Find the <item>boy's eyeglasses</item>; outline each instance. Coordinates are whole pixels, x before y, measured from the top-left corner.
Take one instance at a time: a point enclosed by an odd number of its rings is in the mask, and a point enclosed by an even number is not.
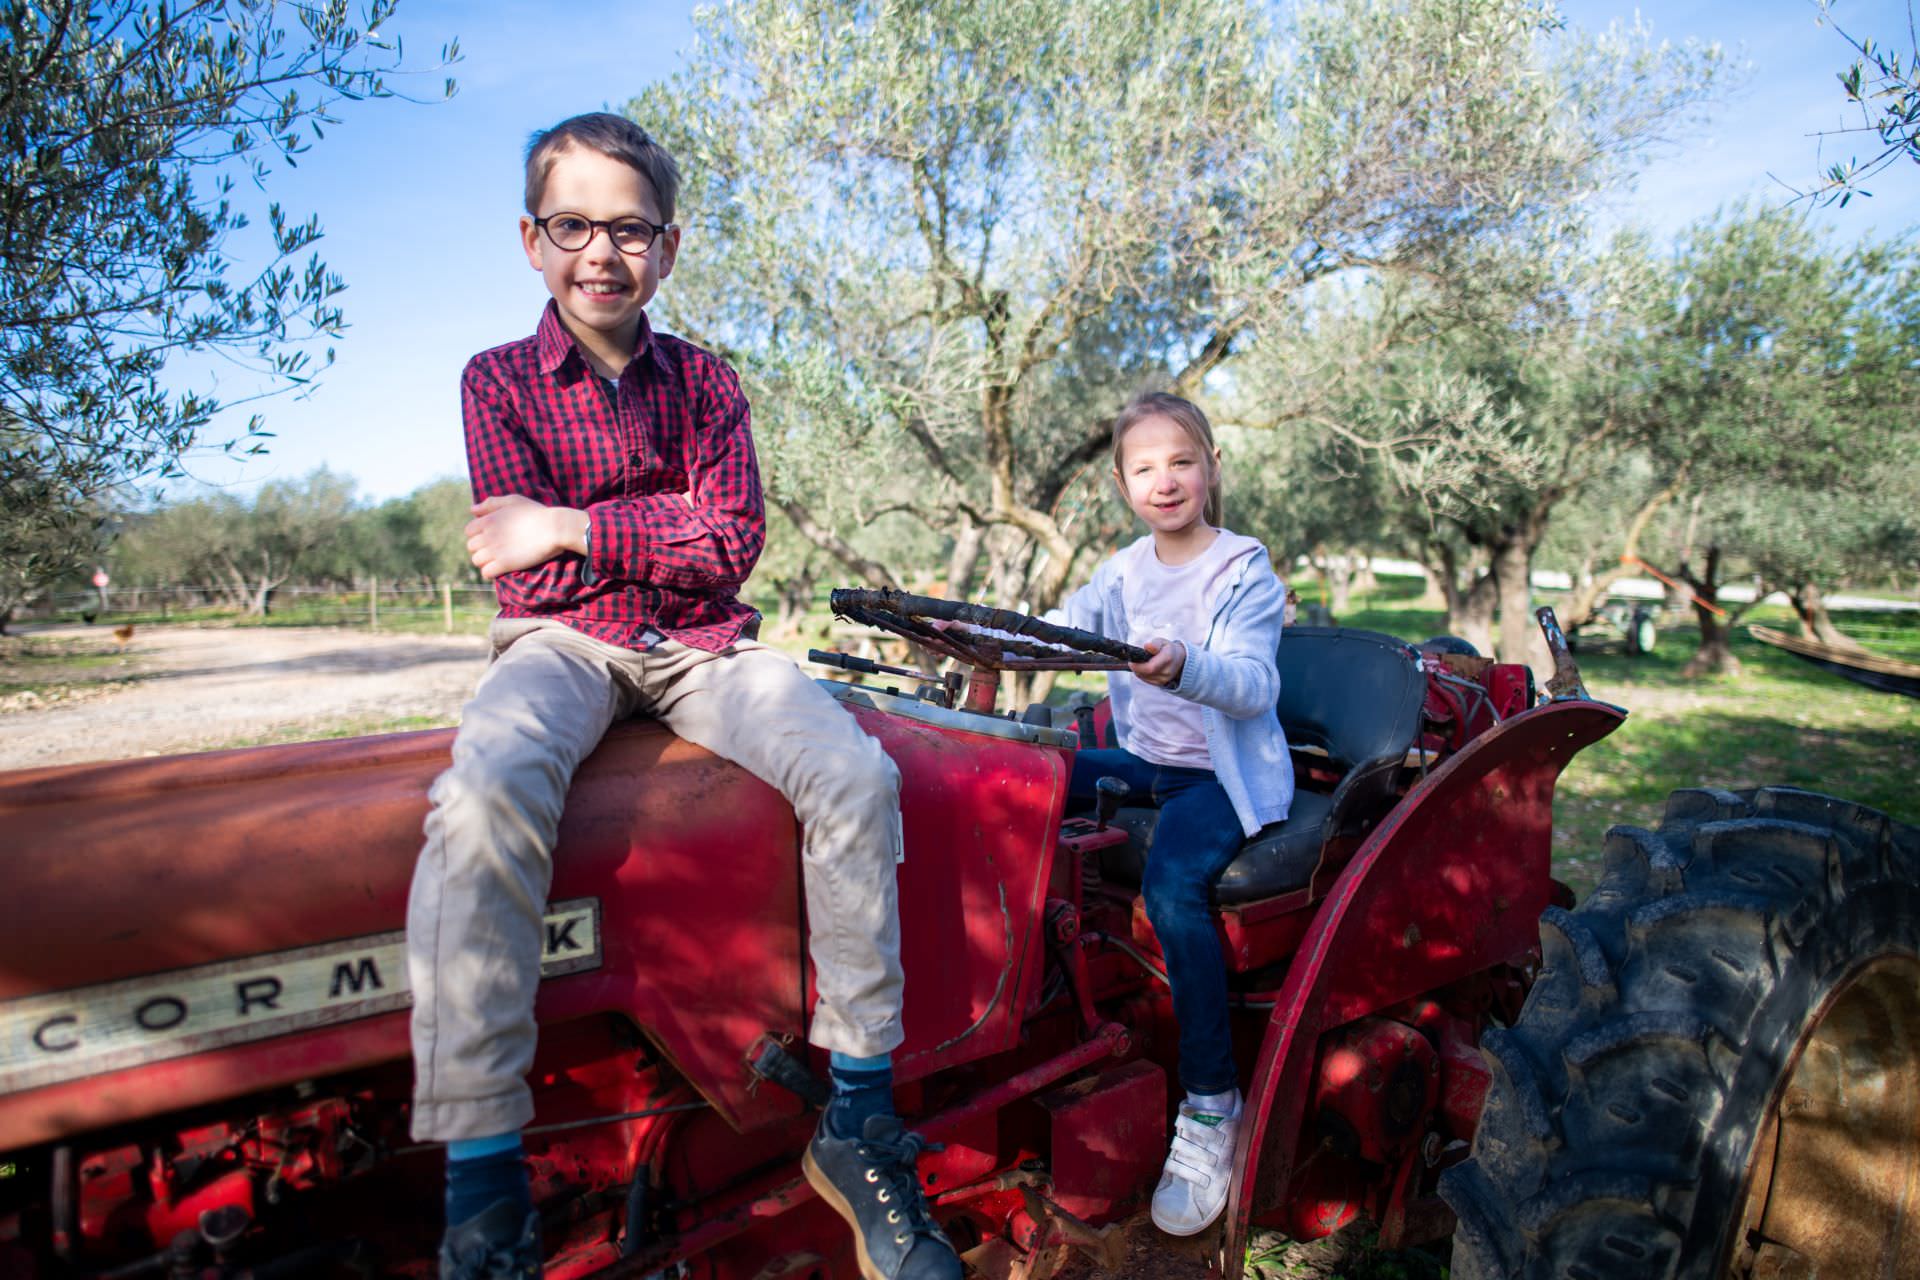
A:
[[[656,224],[639,217],[625,217],[612,220],[594,220],[575,213],[563,212],[532,220],[555,246],[564,251],[578,251],[586,248],[598,231],[605,229],[613,246],[621,253],[631,256],[640,256],[646,253],[659,235],[669,229],[672,224]]]

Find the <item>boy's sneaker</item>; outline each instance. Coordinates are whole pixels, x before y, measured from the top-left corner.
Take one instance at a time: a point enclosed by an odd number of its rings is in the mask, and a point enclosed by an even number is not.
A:
[[[1176,1120],[1174,1140],[1151,1205],[1151,1219],[1162,1231],[1175,1236],[1194,1236],[1213,1224],[1224,1210],[1229,1191],[1238,1124],[1242,1114],[1241,1098],[1236,1092],[1231,1112],[1223,1115],[1202,1111],[1189,1102],[1182,1102]]]
[[[839,1138],[829,1132],[824,1116],[802,1159],[803,1169],[812,1188],[853,1227],[860,1270],[865,1280],[960,1280],[963,1269],[949,1241],[934,1220],[921,1193],[915,1166],[925,1140],[906,1130],[896,1115],[882,1114],[866,1118],[861,1138]]]
[[[538,1280],[543,1275],[539,1212],[524,1210],[516,1201],[502,1198],[474,1217],[446,1229],[439,1256],[440,1280]]]

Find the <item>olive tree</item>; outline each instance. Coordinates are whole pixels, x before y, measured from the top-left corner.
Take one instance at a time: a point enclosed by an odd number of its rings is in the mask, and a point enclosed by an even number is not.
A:
[[[166,503],[130,519],[116,550],[116,560],[129,571],[123,576],[143,585],[191,586],[209,588],[224,604],[260,617],[271,613],[274,592],[290,582],[318,576],[339,577],[337,549],[346,544],[354,520],[363,515],[352,480],[321,467],[299,479],[268,482],[249,501],[221,491],[197,495]]]
[[[1920,47],[1911,0],[1906,7],[1906,39],[1888,46],[1871,35],[1853,35],[1833,21],[1833,0],[1816,0],[1820,23],[1832,23],[1837,34],[1854,49],[1857,58],[1837,77],[1847,102],[1859,112],[1860,123],[1839,132],[1872,135],[1866,159],[1855,156],[1828,166],[1813,189],[1801,194],[1823,203],[1847,205],[1855,194],[1872,195],[1859,184],[1902,158],[1920,164]]]
[[[1500,654],[1511,661],[1527,657],[1536,637],[1528,606],[1533,558],[1563,512],[1583,509],[1558,548],[1580,575],[1562,618],[1569,626],[1585,621],[1616,579],[1653,560],[1691,596],[1702,636],[1695,672],[1734,669],[1721,593],[1730,573],[1756,574],[1797,598],[1808,630],[1832,633],[1818,604],[1824,586],[1893,568],[1913,447],[1915,280],[1910,251],[1900,244],[1829,247],[1791,210],[1732,210],[1690,230],[1665,254],[1629,235],[1598,257],[1573,256],[1546,274],[1554,288],[1502,288],[1484,294],[1519,302],[1373,360],[1374,379],[1347,408],[1347,419],[1378,437],[1425,428],[1441,449],[1483,459],[1459,492],[1389,482],[1389,506],[1405,537],[1427,536],[1427,559],[1447,591],[1448,629],[1484,644],[1497,609]],[[1456,412],[1480,398],[1512,437],[1445,429],[1447,396],[1421,393],[1423,386],[1456,388]],[[1405,462],[1394,453],[1352,450],[1359,490],[1371,494]],[[1660,519],[1677,508],[1689,512],[1680,537],[1666,537]],[[1470,557],[1477,567],[1464,581],[1456,571]]]
[[[0,634],[4,634],[16,611],[40,599],[58,584],[77,575],[101,552],[107,540],[107,514],[93,503],[78,504],[54,494],[59,482],[41,471],[22,468],[11,475],[0,498]]]
[[[1920,378],[1911,356],[1920,335],[1920,305],[1913,297],[1920,270],[1910,245],[1864,241],[1847,249],[1829,244],[1794,211],[1733,209],[1688,231],[1662,281],[1643,341],[1636,347],[1631,395],[1646,422],[1645,447],[1668,475],[1683,476],[1687,490],[1702,495],[1697,527],[1665,569],[1691,591],[1702,638],[1694,672],[1735,671],[1726,618],[1712,608],[1733,567],[1773,575],[1767,584],[1801,596],[1807,628],[1820,630],[1819,587],[1867,571],[1877,555],[1891,572],[1898,556],[1881,531],[1900,528],[1916,439],[1911,407],[1920,400]]]
[[[910,511],[950,545],[949,590],[969,593],[982,557],[1000,601],[1044,609],[1129,523],[1107,483],[1107,421],[1128,395],[1149,382],[1190,395],[1259,429],[1327,411],[1311,383],[1252,367],[1254,354],[1311,324],[1337,280],[1442,273],[1471,246],[1552,226],[1657,124],[1697,95],[1707,56],[1568,39],[1548,5],[1526,0],[1308,0],[1276,27],[1267,8],[1240,0],[1006,0],[1002,3],[742,2],[709,13],[685,70],[630,103],[628,112],[666,139],[686,170],[684,257],[660,305],[669,324],[737,361],[752,393],[771,499],[798,530],[861,580],[898,585],[901,571],[857,538],[880,510]],[[1235,387],[1284,386],[1293,400],[1227,413]]]
[[[1442,600],[1446,630],[1510,661],[1545,661],[1530,605],[1533,562],[1560,512],[1586,490],[1611,478],[1642,425],[1616,392],[1642,318],[1653,262],[1641,241],[1625,236],[1601,253],[1521,241],[1497,246],[1439,276],[1347,297],[1343,313],[1318,319],[1310,343],[1278,364],[1280,369],[1307,369],[1328,405],[1292,425],[1320,440],[1321,465],[1294,478],[1296,486],[1317,488],[1316,504],[1355,512],[1384,547],[1419,560]],[[1625,521],[1629,541],[1660,504]],[[1255,397],[1279,401],[1285,389],[1255,387]]]
[[[257,415],[233,441],[203,438],[221,401],[207,390],[211,375],[180,377],[179,356],[213,354],[245,370],[263,394],[306,385],[332,357],[324,344],[341,334],[340,280],[312,250],[322,234],[318,222],[254,200],[276,164],[292,164],[324,132],[342,101],[394,96],[388,80],[402,53],[375,31],[395,13],[395,0],[368,0],[362,13],[323,0],[188,0],[174,4],[64,0],[0,0],[0,303],[0,503],[9,513],[0,555],[11,576],[37,577],[33,549],[64,530],[91,537],[73,517],[125,481],[176,474],[180,457],[198,446],[257,451],[268,436]],[[237,273],[231,243],[257,216],[264,219],[270,254],[258,271]]]

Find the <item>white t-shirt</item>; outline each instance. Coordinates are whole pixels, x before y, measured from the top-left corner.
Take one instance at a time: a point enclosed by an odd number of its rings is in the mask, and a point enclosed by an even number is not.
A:
[[[1133,557],[1124,574],[1122,600],[1128,622],[1127,641],[1138,646],[1153,638],[1180,640],[1191,650],[1205,647],[1214,610],[1234,563],[1259,545],[1248,540],[1218,536],[1204,552],[1185,564],[1170,567],[1158,560],[1151,537],[1140,540],[1130,551]],[[1205,739],[1201,705],[1127,674],[1133,683],[1132,716],[1128,747],[1136,755],[1162,765],[1212,770],[1212,758]]]

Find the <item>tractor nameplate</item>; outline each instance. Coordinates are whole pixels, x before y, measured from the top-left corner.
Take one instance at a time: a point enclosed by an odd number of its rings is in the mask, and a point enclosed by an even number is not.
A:
[[[0,1002],[0,1095],[390,1012],[411,1005],[404,932],[399,930]],[[551,905],[544,918],[543,979],[598,968],[602,958],[600,901],[584,897]]]

